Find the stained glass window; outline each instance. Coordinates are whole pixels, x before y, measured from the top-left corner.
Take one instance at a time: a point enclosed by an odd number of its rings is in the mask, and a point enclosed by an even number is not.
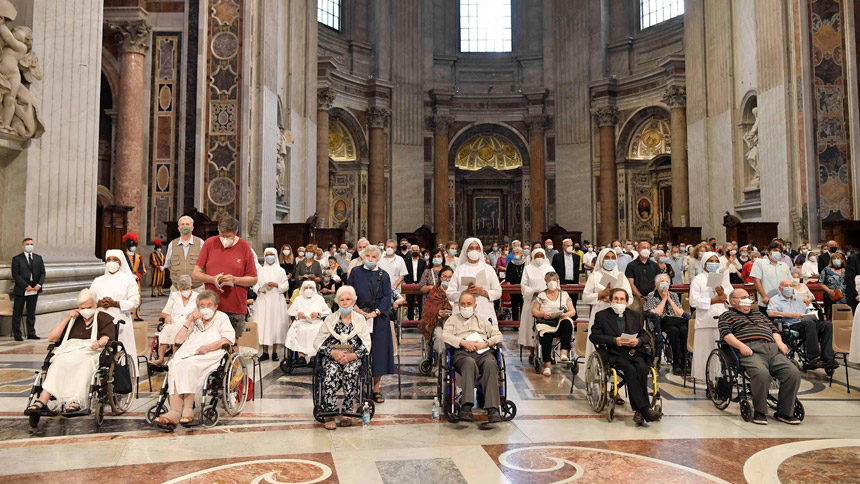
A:
[[[462,52],[511,52],[512,46],[511,0],[460,0],[460,39]]]
[[[681,15],[684,13],[684,0],[640,0],[640,29],[645,29]]]
[[[318,22],[330,27],[336,30],[340,30],[340,20],[341,4],[340,0],[318,0]]]

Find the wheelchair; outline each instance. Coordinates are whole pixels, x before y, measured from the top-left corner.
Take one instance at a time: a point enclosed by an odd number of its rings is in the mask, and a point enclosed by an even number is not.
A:
[[[115,384],[119,371],[124,367],[130,368],[133,363],[129,360],[123,344],[117,340],[107,342],[99,357],[99,365],[92,378],[90,383],[87,402],[81,402],[81,409],[76,412],[62,413],[50,409],[46,406],[38,412],[28,412],[26,409],[33,405],[43,390],[42,386],[54,355],[54,349],[59,346],[53,343],[48,346],[48,352],[40,370],[36,372],[36,377],[28,399],[24,414],[28,416],[30,426],[36,429],[42,416],[51,417],[59,415],[68,418],[88,416],[93,415],[97,426],[101,426],[104,421],[105,413],[105,406],[110,405],[113,415],[121,415],[128,411],[134,398],[134,391],[130,371],[128,376],[127,388],[118,388]],[[127,323],[123,320],[119,320],[114,323],[115,329],[115,334],[119,334],[119,326]],[[52,394],[48,402],[56,401],[56,397]]]
[[[445,322],[450,314],[448,311],[446,316],[437,316],[437,325],[434,331],[431,333],[430,338],[426,343],[422,340],[422,357],[419,363],[419,372],[425,376],[429,376],[435,367],[438,366],[439,358],[440,354],[435,348],[437,340],[436,330],[443,328]]]
[[[196,422],[184,426],[189,427],[200,425],[205,428],[212,428],[218,423],[220,416],[217,406],[220,400],[224,409],[231,417],[239,414],[245,405],[247,389],[247,377],[237,371],[241,367],[240,355],[232,350],[232,345],[224,344],[221,348],[226,351],[217,368],[207,375],[202,391],[201,403],[202,407]],[[145,417],[146,422],[151,425],[160,416],[168,412],[169,385],[166,375],[156,403],[147,410]]]
[[[596,413],[605,412],[605,417],[608,422],[615,420],[616,402],[620,388],[624,386],[623,373],[608,364],[606,345],[595,345],[595,350],[587,359],[585,372],[586,396],[591,409]],[[662,412],[662,396],[659,390],[657,370],[654,365],[656,359],[649,359],[650,375],[647,395],[650,395],[650,408],[658,412]],[[649,333],[651,340],[652,349],[655,338],[654,334]]]
[[[439,360],[437,388],[437,395],[446,419],[451,423],[455,423],[459,421],[460,400],[462,396],[462,390],[458,391],[456,380],[456,372],[453,367],[452,358],[452,349],[446,346],[445,355]],[[503,421],[509,421],[516,417],[517,411],[516,403],[507,399],[506,376],[506,365],[500,348],[497,344],[493,350],[499,367],[500,414]],[[476,408],[484,408],[484,398],[483,389],[476,385]]]
[[[572,373],[571,380],[575,380],[578,373],[578,366],[575,361],[575,354],[574,356],[575,347],[574,343],[576,336],[576,324],[571,318],[564,318],[570,322],[573,328],[571,349],[568,355],[569,361],[562,362],[561,357],[561,342],[559,338],[554,338],[552,344],[552,362],[555,363],[563,363],[570,367]],[[535,350],[534,356],[532,361],[536,373],[540,374],[543,370],[544,366],[546,362],[542,360],[542,347],[539,335],[536,327],[538,322],[533,322],[533,331],[534,337],[533,342]]]
[[[663,362],[673,364],[675,356],[672,353],[671,345],[668,344],[668,338],[663,334],[662,327],[662,317],[649,311],[645,311],[645,320],[648,331],[653,335],[653,367],[659,372],[662,366]],[[678,318],[683,318],[686,324],[692,317],[689,313],[685,312]],[[687,366],[691,365],[691,359],[687,359]],[[682,348],[686,345],[686,341],[681,341]]]
[[[338,410],[328,412],[323,410],[321,405],[323,390],[322,382],[325,376],[322,364],[323,357],[314,358],[314,362],[312,383],[313,415],[314,419],[320,423],[325,423],[326,418],[341,416],[360,419],[363,417],[362,413],[364,404],[368,404],[371,420],[375,414],[375,402],[369,396],[372,392],[373,385],[371,356],[368,354],[360,358],[361,365],[361,369],[359,373],[359,393],[355,412],[349,413],[342,412]]]
[[[789,349],[786,356],[801,372],[817,369],[818,367],[810,365],[811,358],[806,354],[806,343],[803,325],[797,322],[786,324],[783,318],[769,318],[780,331],[780,335],[783,341]],[[827,376],[832,376],[836,368],[824,368],[825,372]],[[824,313],[818,307],[819,317]]]
[[[309,357],[301,358],[298,356],[299,352],[288,348],[285,343],[283,346],[283,354],[279,366],[280,370],[286,375],[291,374],[295,369],[302,368],[309,368],[313,369],[315,366],[315,361],[316,357]],[[295,322],[295,318],[291,318],[291,327]]]
[[[159,353],[160,339],[160,334],[166,324],[164,318],[159,318],[159,322],[157,326],[157,333],[153,336],[149,351],[147,364],[149,373],[156,373],[166,371],[166,364],[163,366],[154,365],[150,362],[157,358]],[[173,345],[168,345],[164,357],[165,361],[173,355]]]
[[[741,416],[746,423],[752,421],[754,414],[754,408],[752,403],[751,390],[749,379],[742,368],[738,351],[726,343],[718,340],[717,346],[709,355],[706,367],[706,383],[708,387],[708,394],[716,408],[724,411],[731,402],[739,402]],[[778,401],[775,391],[778,391],[779,385],[778,381],[773,377],[767,399],[768,407],[775,411]],[[801,401],[796,398],[793,416],[802,421],[805,416],[805,410]]]

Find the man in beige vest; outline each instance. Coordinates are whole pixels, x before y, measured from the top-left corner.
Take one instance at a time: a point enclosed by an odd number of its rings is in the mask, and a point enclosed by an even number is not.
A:
[[[196,236],[192,235],[193,227],[193,219],[188,216],[182,216],[178,222],[178,227],[181,235],[169,243],[166,255],[166,259],[164,267],[170,269],[172,285],[170,289],[172,293],[177,291],[175,282],[183,275],[187,275],[190,277],[203,245],[203,240]],[[192,290],[199,293],[204,289],[204,283],[192,279]]]

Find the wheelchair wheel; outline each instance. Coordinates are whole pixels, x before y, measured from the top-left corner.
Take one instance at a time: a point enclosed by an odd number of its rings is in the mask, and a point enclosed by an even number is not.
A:
[[[586,394],[589,404],[594,412],[600,413],[604,409],[607,402],[606,379],[607,378],[604,365],[602,359],[598,353],[594,351],[588,359],[585,372]]]
[[[651,399],[652,400],[651,404],[651,408],[655,411],[662,413],[662,397],[658,395]]]
[[[110,383],[106,384],[107,390],[107,397],[113,413],[115,415],[120,415],[128,411],[134,398],[134,392],[133,390],[127,394],[118,394],[114,393],[113,385]],[[110,360],[110,366],[108,370],[108,382],[113,382],[115,378],[115,374],[116,368],[120,359],[127,356],[126,354],[116,353]]]
[[[803,405],[801,401],[796,399],[795,401],[794,412],[794,417],[801,421],[803,421],[805,417],[805,410]]]
[[[234,355],[232,359],[229,363],[227,369],[224,373],[223,386],[223,406],[228,415],[235,416],[239,414],[245,405],[248,385],[245,383],[249,380],[244,376],[236,385],[232,385],[235,370],[240,364],[238,355]]]
[[[30,414],[28,417],[30,427],[35,429],[36,427],[37,429],[40,419],[40,415],[36,414]]]
[[[147,424],[152,425],[155,419],[159,417],[163,413],[161,409],[161,405],[156,403],[147,410],[145,417]]]
[[[460,404],[453,403],[453,409],[450,404],[446,408],[445,416],[449,423],[459,423],[459,416]]]
[[[708,393],[712,402],[716,408],[723,410],[728,407],[731,400],[734,383],[734,377],[730,366],[723,352],[719,349],[714,349],[710,354],[707,360],[706,369],[706,384],[708,388]]]
[[[615,416],[616,402],[614,398],[609,400],[605,410],[605,415],[607,422],[611,422],[614,420]]]
[[[294,369],[294,363],[287,353],[281,361],[279,365],[280,370],[285,374],[290,375]]]
[[[92,410],[92,414],[93,414],[95,419],[96,425],[100,427],[104,421],[104,405],[99,401]]]
[[[325,419],[321,416],[322,408],[318,405],[314,405],[313,410],[313,415],[314,419],[320,423],[325,423]]]
[[[833,376],[835,368],[826,368],[825,370],[825,374],[829,377]]]
[[[751,401],[747,398],[745,398],[740,400],[739,404],[740,408],[740,412],[742,417],[745,422],[751,422],[753,417],[753,411]]]
[[[517,413],[517,408],[515,403],[507,399],[502,406],[502,417],[504,421],[510,421],[514,419]]]
[[[201,425],[205,428],[212,428],[218,423],[219,419],[219,413],[217,408],[213,405],[207,405],[202,408],[201,413]]]
[[[432,361],[428,358],[424,358],[426,359],[421,360],[419,364],[419,370],[421,374],[426,376],[431,374],[432,368]]]

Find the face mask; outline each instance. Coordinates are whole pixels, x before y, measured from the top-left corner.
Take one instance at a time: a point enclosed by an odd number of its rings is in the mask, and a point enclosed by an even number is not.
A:
[[[424,260],[427,261],[431,260],[430,259],[430,256],[424,256]]]
[[[338,253],[339,252],[342,255],[346,253],[346,250],[344,249],[339,249]]]
[[[640,258],[644,258],[647,259],[650,255],[651,253],[649,249],[644,249],[639,252],[639,254]]]
[[[558,287],[558,283],[555,281],[551,281],[547,283],[547,289],[551,291],[553,291],[557,289]]]
[[[791,245],[786,245],[786,250],[790,251],[791,249]]]
[[[312,298],[313,297],[315,292],[314,291],[313,289],[305,289],[303,292],[303,296],[308,299]]]
[[[632,245],[627,245],[626,247],[627,251],[632,251],[633,247]]]
[[[83,319],[88,320],[93,317],[96,311],[95,309],[91,308],[88,308],[84,309],[79,309],[78,311],[80,315]]]
[[[837,252],[837,248],[835,247],[829,247],[829,249],[828,249],[830,253],[835,253]]]
[[[516,260],[521,260],[522,256],[520,255],[515,255],[514,258]]]
[[[181,290],[180,293],[182,297],[187,298],[191,296],[192,291],[189,289],[187,290]]]
[[[364,265],[366,269],[371,270],[373,269],[377,266],[377,262],[375,262],[365,261]]]
[[[617,261],[615,260],[604,260],[603,263],[603,268],[608,271],[611,271],[615,269],[617,265]]]
[[[481,256],[481,252],[477,250],[472,250],[467,252],[467,257],[470,261],[475,262],[479,260]]]
[[[339,308],[339,312],[343,315],[347,315],[351,313],[353,310],[354,306],[349,306],[351,307],[343,308],[344,307]]]
[[[588,247],[587,251],[590,253],[592,253],[594,251],[593,247]]]
[[[770,259],[774,262],[777,262],[781,260],[781,253],[776,251],[773,252],[769,254]]]
[[[738,304],[742,307],[751,307],[752,305],[752,299],[748,298],[743,298],[745,299],[740,299]]]
[[[670,262],[672,260],[668,257],[661,257],[659,261],[665,264]]]
[[[384,245],[379,245],[381,246],[378,246],[380,251],[384,253],[385,249]]]
[[[449,286],[449,281],[441,281],[440,285],[443,289],[447,289]]]
[[[441,266],[443,261],[442,258],[436,257],[434,258],[433,258],[432,262],[434,266]]]
[[[182,226],[184,227],[180,227],[179,230],[182,235],[187,235],[191,233],[192,232],[192,228],[188,226]]]
[[[530,254],[530,249],[524,249],[523,252],[524,255],[527,256]]]
[[[265,262],[268,264],[272,264],[275,262],[276,258],[274,255],[269,255],[265,256]]]
[[[802,253],[805,255],[809,253],[810,252],[809,249],[804,249],[803,248]]]
[[[748,253],[746,252],[741,252],[741,254],[740,254],[742,258],[746,258],[748,257]]]
[[[128,252],[129,252],[133,254],[136,252],[136,246],[131,246],[129,247],[128,248]]]
[[[813,256],[809,256],[808,259],[809,262],[815,262],[817,261],[817,257]]]
[[[797,285],[800,284],[801,281],[800,280],[798,277],[794,277],[792,280],[793,284]]]
[[[330,277],[325,277],[323,278],[324,282],[328,283],[331,279]]]
[[[493,252],[498,252],[499,248],[497,247],[493,247]]]
[[[573,247],[567,247],[565,250],[565,252],[569,254],[573,252]]]
[[[27,245],[24,247],[24,251],[28,253],[32,253],[34,250],[34,246],[32,245]]]
[[[233,238],[221,237],[219,237],[222,244],[225,249],[230,247],[233,243]]]
[[[555,248],[554,247],[553,245],[549,245],[547,246],[546,247],[547,251],[551,251]]]
[[[114,261],[110,261],[106,263],[106,268],[107,272],[113,274],[117,272],[120,268],[120,264]]]
[[[300,252],[297,252],[298,257],[304,257],[304,254],[306,254],[302,251],[298,251]]]
[[[412,254],[412,258],[416,258],[415,259],[419,258],[420,254],[417,252],[413,252]]]
[[[838,259],[834,259],[832,262],[832,265],[837,268],[841,267],[842,263],[842,261]]]
[[[155,249],[157,253],[161,253],[162,251],[162,250],[160,247]]]
[[[535,265],[536,265],[539,267],[543,265],[545,261],[545,259],[541,257],[542,258],[535,258],[534,263],[535,261]]]
[[[622,303],[611,303],[610,305],[613,311],[619,316],[621,316],[624,312],[626,308],[626,304]]]
[[[401,245],[400,247],[401,251],[406,251],[409,247],[406,245]]]
[[[457,254],[457,249],[449,249],[449,251],[448,251],[450,256],[456,256]]]
[[[782,287],[781,292],[785,298],[790,298],[793,296],[794,292],[793,287],[788,286],[783,288]]]
[[[669,283],[664,281],[659,284],[659,289],[661,292],[666,290],[669,286]]]
[[[388,256],[392,256],[394,253],[394,249],[392,248],[386,248],[385,250],[385,254]]]
[[[215,310],[211,308],[203,308],[199,310],[200,314],[203,316],[204,320],[209,320],[213,318],[215,313]]]
[[[621,255],[622,251],[621,247],[614,247],[613,250],[616,254],[617,255]]]
[[[283,249],[283,253],[286,257],[287,256],[290,254],[290,250],[289,249],[285,249],[284,251]]]
[[[468,307],[466,308],[462,308],[460,309],[460,313],[463,317],[463,318],[467,319],[471,318],[474,314],[474,308],[472,307]]]
[[[706,268],[708,272],[713,273],[718,271],[719,267],[719,263],[715,262],[707,262],[706,264]]]

